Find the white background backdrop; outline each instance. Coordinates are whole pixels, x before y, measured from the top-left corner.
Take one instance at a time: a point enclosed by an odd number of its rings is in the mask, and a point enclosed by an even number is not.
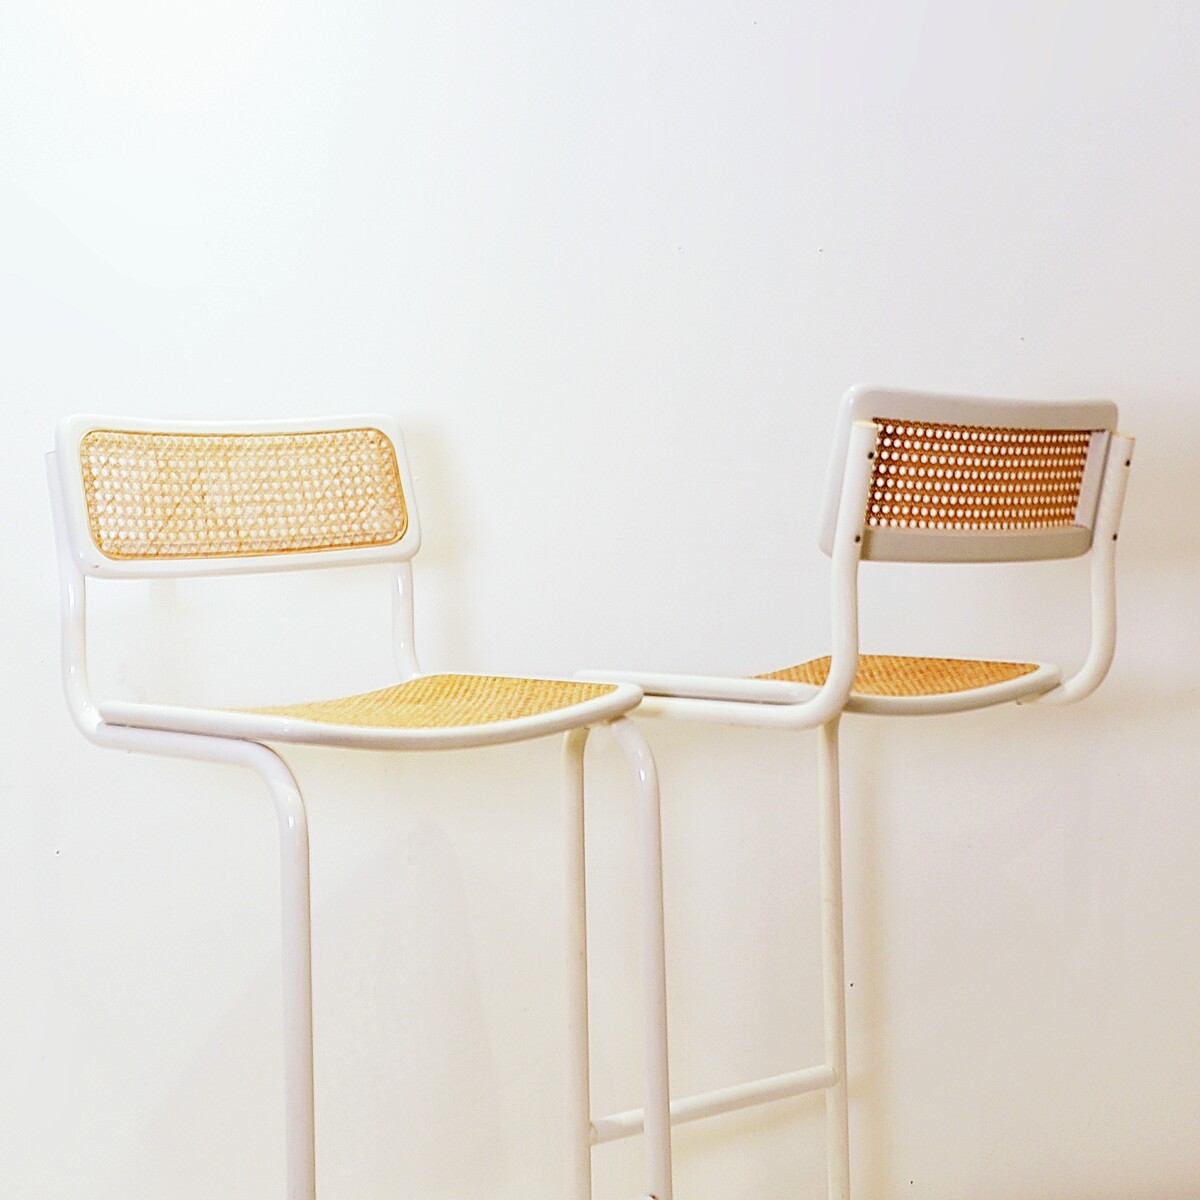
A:
[[[0,15],[0,302],[3,306],[4,769],[0,781],[0,1196],[60,1200],[204,1200],[282,1195],[274,821],[256,782],[233,771],[94,750],[71,728],[58,691],[55,580],[40,456],[59,417],[76,410],[209,418],[394,411],[408,426],[427,547],[417,561],[419,643],[427,667],[560,673],[591,665],[755,672],[824,650],[827,568],[815,549],[815,516],[836,399],[856,380],[997,394],[1114,397],[1140,441],[1121,549],[1121,648],[1105,689],[1076,710],[1011,709],[923,722],[846,722],[846,812],[853,1144],[858,1197],[1194,1197],[1200,1175],[1200,957],[1194,457],[1200,381],[1200,9],[1175,2],[848,3],[431,5],[43,0]],[[322,1200],[560,1195],[561,993],[557,744],[413,757],[297,752],[313,832],[319,1167]],[[664,779],[675,1082],[680,1094],[814,1061],[820,1052],[811,738],[650,726]],[[304,590],[286,579],[98,594],[96,684],[111,692],[234,704],[387,682],[385,593],[370,570]],[[1084,652],[1085,569],[1075,565],[939,570],[933,594],[905,569],[864,570],[865,649],[1049,657],[1073,666]],[[605,1109],[637,1103],[628,799],[614,750],[599,739],[592,753],[596,1100]],[[822,1181],[818,1098],[680,1130],[677,1193],[688,1200],[818,1195]],[[600,1198],[637,1190],[636,1146],[600,1151]]]

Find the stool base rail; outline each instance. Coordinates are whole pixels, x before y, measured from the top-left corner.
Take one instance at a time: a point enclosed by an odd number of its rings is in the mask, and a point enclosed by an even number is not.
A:
[[[670,1107],[671,1124],[675,1125],[725,1114],[830,1088],[838,1082],[837,1072],[826,1064],[705,1092],[672,1101]],[[592,1127],[592,1144],[599,1145],[641,1133],[644,1127],[644,1109],[633,1109],[594,1120]]]

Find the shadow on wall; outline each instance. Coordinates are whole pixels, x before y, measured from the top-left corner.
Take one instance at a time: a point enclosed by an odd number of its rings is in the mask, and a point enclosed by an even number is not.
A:
[[[417,651],[423,671],[449,670],[453,665],[469,670],[476,650],[470,635],[470,602],[465,595],[466,569],[471,560],[475,536],[466,499],[465,483],[459,475],[453,435],[438,426],[407,423],[399,412],[411,467],[422,534],[422,545],[414,561],[414,595]]]
[[[1200,624],[1191,618],[1200,589],[1200,545],[1193,518],[1196,508],[1196,467],[1192,448],[1200,442],[1200,409],[1193,398],[1154,398],[1152,403],[1129,402],[1122,405],[1122,426],[1138,438],[1118,552],[1118,645],[1112,675],[1088,703],[1099,711],[1120,707],[1126,716],[1173,718],[1200,709],[1200,691],[1194,683],[1200,672]]]
[[[458,855],[442,829],[422,819],[375,846],[369,858],[328,892],[314,876],[314,953],[316,1110],[318,1179],[325,1177],[339,1194],[367,1197],[393,1190],[467,1196],[500,1171],[504,1148],[494,1065]],[[179,1078],[127,1158],[130,1178],[159,1177],[161,1192],[187,1200],[251,1194],[255,1178],[268,1195],[282,1188],[283,1141],[278,959],[276,952],[195,1050],[190,1071]],[[269,1101],[255,1120],[231,1119],[238,1105],[205,1113],[197,1109],[241,1076],[268,1079]],[[321,853],[319,833],[314,839],[315,862]]]

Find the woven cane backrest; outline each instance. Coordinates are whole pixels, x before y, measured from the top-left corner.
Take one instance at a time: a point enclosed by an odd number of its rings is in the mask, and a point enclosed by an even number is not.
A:
[[[869,527],[982,531],[1062,528],[1074,525],[1091,441],[1090,430],[1028,430],[927,423],[877,416],[878,442],[865,521]]]
[[[862,531],[863,558],[911,561],[972,561],[1070,557],[1088,550],[1103,462],[1117,410],[1106,402],[1060,404],[989,400],[854,388],[843,405],[843,423],[867,419],[878,431]],[[832,540],[832,530],[825,528],[822,541]]]
[[[375,558],[404,558],[415,550],[414,516],[406,486],[407,471],[397,433],[385,431],[377,418],[318,423],[318,427],[132,428],[127,423],[75,420],[60,432],[58,471],[74,509],[73,534],[80,543],[85,532],[93,570],[99,574],[194,573],[309,565],[322,555],[354,553]]]

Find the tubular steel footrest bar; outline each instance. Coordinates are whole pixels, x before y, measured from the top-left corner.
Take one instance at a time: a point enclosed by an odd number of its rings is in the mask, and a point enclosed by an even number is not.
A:
[[[832,1087],[837,1081],[837,1074],[831,1067],[822,1065],[688,1097],[672,1102],[670,1106],[671,1125],[705,1118]],[[643,1109],[634,1109],[596,1120],[592,1126],[591,1142],[596,1146],[640,1133],[644,1127]]]

